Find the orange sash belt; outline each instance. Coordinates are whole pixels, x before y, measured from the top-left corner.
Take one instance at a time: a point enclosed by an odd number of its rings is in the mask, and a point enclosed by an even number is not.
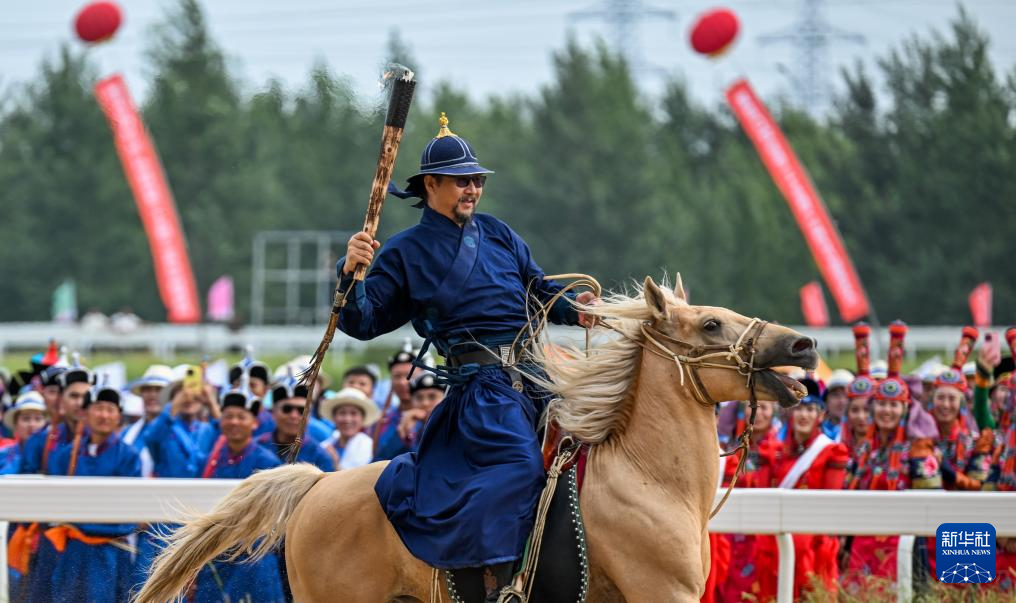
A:
[[[33,523],[29,525],[20,525],[17,527],[9,540],[7,550],[8,566],[17,571],[22,575],[26,575],[28,572],[30,561],[38,536],[39,524]]]
[[[45,537],[51,542],[56,550],[61,553],[65,550],[68,539],[76,540],[85,544],[94,546],[108,544],[116,548],[135,554],[137,549],[118,537],[105,537],[89,536],[80,531],[77,527],[71,525],[63,524],[49,529],[44,532]]]
[[[65,550],[68,539],[77,540],[85,544],[92,545],[99,545],[111,543],[115,539],[108,537],[95,537],[86,535],[74,526],[64,524],[53,527],[45,531],[44,535],[53,545],[56,550],[61,553]]]

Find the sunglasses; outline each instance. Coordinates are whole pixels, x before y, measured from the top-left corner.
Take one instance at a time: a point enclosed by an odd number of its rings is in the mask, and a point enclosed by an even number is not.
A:
[[[459,188],[467,188],[471,182],[476,188],[483,188],[486,180],[486,175],[459,176],[453,178],[455,185]]]
[[[279,407],[282,414],[286,415],[291,414],[295,412],[302,414],[306,406],[297,405],[293,404],[284,404]]]

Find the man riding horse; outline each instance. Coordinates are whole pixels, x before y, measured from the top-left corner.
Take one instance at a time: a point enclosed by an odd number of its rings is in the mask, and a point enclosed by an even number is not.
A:
[[[374,487],[379,502],[404,544],[414,556],[437,568],[452,571],[461,593],[494,602],[511,583],[515,567],[534,522],[535,508],[546,479],[536,427],[547,402],[546,392],[524,378],[516,367],[526,344],[517,337],[537,313],[533,301],[548,305],[563,286],[546,279],[522,238],[497,218],[476,212],[489,170],[481,166],[469,142],[451,132],[442,113],[439,132],[422,153],[420,171],[410,178],[405,192],[393,187],[390,191],[402,198],[419,197],[423,212],[420,223],[392,237],[374,258],[380,243],[362,231],[352,236],[337,269],[341,290],[349,286],[357,265],[373,265],[365,280],[356,285],[339,317],[339,329],[351,336],[365,341],[410,323],[448,362],[435,371],[451,386],[446,398],[435,410],[422,433],[417,452],[397,456],[381,474]],[[573,305],[594,302],[593,293],[568,293],[549,306],[548,319],[556,324],[585,325],[586,320]]]

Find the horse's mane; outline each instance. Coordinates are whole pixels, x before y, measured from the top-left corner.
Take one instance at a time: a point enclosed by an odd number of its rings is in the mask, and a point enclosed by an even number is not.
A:
[[[602,443],[626,423],[628,408],[627,401],[631,394],[637,372],[643,336],[640,326],[642,322],[652,318],[652,313],[643,296],[641,286],[636,285],[634,295],[623,292],[604,295],[600,304],[591,307],[581,306],[579,310],[609,320],[611,329],[617,332],[603,342],[590,347],[588,353],[575,345],[557,346],[549,344],[535,346],[532,354],[548,375],[548,380],[536,379],[554,398],[548,406],[546,420],[552,421],[581,441],[589,443]],[[670,303],[679,303],[666,285],[660,286]],[[606,330],[601,327],[594,330],[601,333]]]

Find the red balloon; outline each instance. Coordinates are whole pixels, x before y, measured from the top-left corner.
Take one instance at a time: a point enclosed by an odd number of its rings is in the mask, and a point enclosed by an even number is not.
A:
[[[117,4],[107,1],[91,2],[83,8],[77,15],[75,21],[75,29],[79,38],[86,43],[97,43],[105,41],[113,36],[121,24],[122,20],[122,12]]]
[[[691,30],[690,42],[694,50],[701,54],[712,56],[718,55],[725,51],[734,41],[739,31],[739,22],[735,13],[728,9],[721,8],[708,11],[699,18]]]

